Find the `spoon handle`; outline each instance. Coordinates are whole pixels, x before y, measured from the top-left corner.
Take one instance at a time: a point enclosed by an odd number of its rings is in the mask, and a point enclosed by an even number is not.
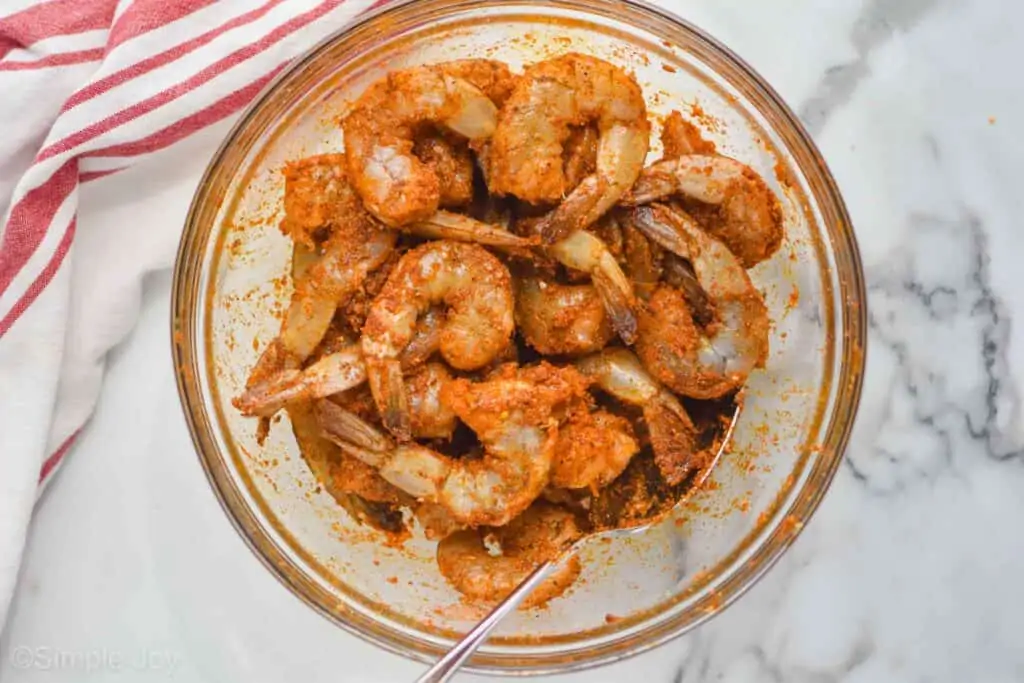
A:
[[[503,618],[513,611],[532,591],[555,571],[567,555],[563,555],[555,560],[545,562],[532,571],[521,583],[480,622],[471,630],[442,658],[423,675],[415,683],[442,683],[448,680],[486,640],[491,632]]]

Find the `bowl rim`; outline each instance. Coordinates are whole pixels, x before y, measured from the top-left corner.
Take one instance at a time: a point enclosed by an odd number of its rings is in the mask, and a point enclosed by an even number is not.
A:
[[[779,525],[755,545],[744,563],[728,572],[729,590],[720,591],[713,602],[688,619],[683,618],[689,610],[616,640],[596,644],[597,654],[588,656],[584,649],[569,656],[521,655],[514,661],[503,655],[473,658],[465,668],[475,673],[513,675],[568,673],[611,663],[646,652],[690,631],[725,609],[759,581],[792,544],[825,495],[842,460],[853,429],[863,385],[867,350],[867,295],[860,253],[846,205],[824,158],[799,119],[780,96],[747,62],[688,20],[643,0],[514,0],[507,5],[565,8],[593,16],[598,8],[651,15],[689,39],[678,42],[691,52],[695,44],[731,67],[783,123],[772,122],[773,131],[784,137],[789,152],[810,162],[798,164],[802,172],[815,171],[818,188],[811,192],[823,216],[818,226],[826,233],[837,263],[843,256],[848,262],[841,278],[837,276],[844,339],[833,342],[842,347],[835,395],[824,415],[821,451],[806,476],[784,516],[795,523]],[[225,487],[224,473],[214,471],[206,454],[211,448],[216,451],[213,427],[199,385],[194,333],[192,298],[198,273],[189,274],[189,254],[197,247],[202,251],[206,243],[195,243],[197,215],[226,153],[280,86],[328,47],[345,40],[347,35],[415,6],[422,8],[441,4],[448,13],[503,4],[501,0],[398,0],[369,10],[316,43],[281,69],[246,107],[211,157],[191,202],[175,259],[171,301],[171,346],[179,397],[196,453],[218,503],[247,546],[278,581],[324,617],[367,642],[416,661],[429,662],[444,650],[421,640],[417,649],[340,617],[303,590],[285,558],[268,556],[265,545],[275,550],[272,539],[254,539],[255,533],[266,535],[237,491]],[[349,612],[356,622],[366,618]]]

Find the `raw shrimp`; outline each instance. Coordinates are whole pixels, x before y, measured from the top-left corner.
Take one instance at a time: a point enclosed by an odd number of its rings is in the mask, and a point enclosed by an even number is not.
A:
[[[395,233],[376,224],[365,224],[351,229],[336,227],[326,244],[322,255],[295,284],[295,295],[286,313],[279,336],[286,352],[301,360],[307,358],[317,346],[328,328],[339,303],[359,288],[369,272],[378,267],[392,254],[396,239]]]
[[[747,269],[768,258],[778,250],[784,236],[782,211],[778,199],[762,178],[747,166],[732,158],[722,156],[688,155],[674,159],[658,162],[644,169],[630,193],[623,199],[628,203],[645,204],[678,194],[714,207],[712,212],[701,212],[710,233],[724,243]]]
[[[725,245],[703,231],[691,217],[660,205],[635,208],[633,215],[634,224],[666,249],[688,260],[692,265],[697,280],[714,310],[715,322],[702,329],[697,328],[685,299],[675,289],[662,289],[656,292],[641,320],[641,331],[637,343],[637,351],[645,366],[661,381],[678,393],[700,399],[716,398],[740,387],[755,368],[763,367],[769,350],[769,318],[763,298],[736,257]]]
[[[415,140],[420,130],[433,128],[456,134],[473,142],[489,138],[495,130],[498,111],[495,102],[507,96],[513,78],[505,65],[484,59],[416,67],[392,72],[369,87],[343,122],[347,163],[350,176],[367,209],[385,224],[395,227],[426,219],[435,213],[441,202],[441,184],[437,174],[414,153]]]
[[[587,273],[591,276],[593,284],[600,295],[613,326],[625,343],[632,343],[636,340],[637,326],[636,316],[637,304],[632,284],[626,276],[605,243],[591,233],[581,230],[572,233],[566,238],[547,248],[548,254],[567,267]]]
[[[400,260],[402,251],[397,247],[389,255],[380,266],[368,273],[359,287],[349,296],[340,303],[335,314],[332,325],[339,326],[357,335],[364,325],[372,303],[383,287],[391,272]]]
[[[281,231],[292,238],[294,242],[312,249],[327,238],[332,225],[346,221],[349,215],[359,208],[352,205],[352,190],[345,171],[345,159],[343,154],[324,154],[310,157],[287,163],[282,172],[284,179],[284,194],[283,198],[284,216],[280,225]]]
[[[703,327],[710,325],[714,320],[714,308],[707,294],[701,286],[692,267],[688,262],[672,252],[665,252],[662,261],[662,279],[665,284],[676,289],[682,294],[691,313],[693,320],[698,326]]]
[[[662,249],[656,244],[651,242],[638,229],[627,222],[623,229],[624,253],[624,269],[632,283],[638,297],[646,301],[657,287],[662,277]]]
[[[588,228],[587,232],[591,233],[603,242],[610,253],[618,260],[622,258],[624,253],[624,240],[623,227],[616,213],[608,213]]]
[[[581,489],[588,488],[594,493],[610,483],[621,474],[640,447],[628,422],[624,419],[603,410],[592,412],[584,406],[574,412],[560,429],[555,449],[556,453],[551,472],[551,486],[564,489]]]
[[[355,458],[340,451],[337,445],[324,438],[314,403],[305,402],[288,406],[287,411],[299,449],[318,481],[323,482],[329,493],[337,499],[345,494],[354,494],[368,501],[379,503],[408,504],[412,502],[408,496],[384,480],[375,469]]]
[[[695,322],[701,325],[709,324],[713,317],[713,309],[707,295],[700,286],[689,263],[675,254],[665,251],[658,243],[648,239],[643,232],[631,224],[631,219],[627,218],[623,227],[624,243],[624,270],[632,281],[638,297],[644,301],[649,301],[656,290],[664,283],[681,291],[692,311]]]
[[[542,235],[546,243],[554,243],[576,230],[586,228],[612,207],[634,182],[641,170],[648,150],[650,130],[643,93],[634,78],[621,69],[605,61],[584,55],[571,53],[529,66],[501,112],[491,143],[488,180],[491,192],[513,195],[531,203],[562,203],[543,222]],[[567,196],[563,158],[564,146],[574,126],[595,124],[599,134],[596,172],[585,179]]]
[[[245,392],[233,400],[233,404],[243,415],[266,417],[272,416],[286,404],[329,396],[362,385],[367,377],[360,343],[351,343],[326,354],[304,369],[284,368],[247,387]],[[422,317],[412,340],[399,359],[403,369],[408,370],[421,364],[440,347],[440,326],[443,321],[443,314],[438,309],[432,309]]]
[[[354,415],[329,402],[320,402],[321,422],[328,436],[349,453],[378,469],[383,478],[419,500],[439,504],[459,523],[468,526],[501,526],[522,512],[537,498],[548,482],[560,416],[569,402],[580,400],[585,393],[587,381],[573,368],[557,368],[543,364],[526,369],[507,366],[485,381],[476,383],[456,378],[442,388],[442,401],[476,433],[485,450],[482,459],[454,459],[415,443],[396,444],[385,434]]]
[[[459,531],[444,538],[438,545],[437,562],[442,575],[457,590],[471,600],[491,602],[504,598],[540,563],[554,559],[581,536],[582,532],[573,514],[554,505],[542,501],[536,503],[505,527]],[[577,578],[581,570],[579,559],[574,556],[560,567],[554,575],[538,586],[522,604],[521,609],[537,607],[562,594]],[[487,541],[495,541],[500,547],[501,555],[492,555],[487,546]]]
[[[407,231],[418,236],[436,239],[445,239],[515,250],[525,250],[537,244],[538,240],[517,235],[500,226],[479,221],[464,215],[445,211],[439,211],[428,219],[408,226]]]
[[[588,176],[594,173],[597,169],[597,163],[599,136],[597,130],[591,125],[573,128],[564,145],[563,153],[564,161],[565,189],[567,193],[573,190]]]
[[[368,214],[346,178],[340,155],[321,155],[290,164],[286,170],[285,215],[281,228],[291,234],[295,242],[292,262],[293,294],[278,336],[267,346],[251,372],[247,385],[252,386],[285,369],[295,369],[315,350],[329,327],[338,305],[358,291],[369,273],[383,264],[393,253],[397,234],[382,226]],[[308,243],[322,234],[328,237],[320,248]],[[292,177],[292,189],[288,190],[288,175]]]
[[[514,326],[511,278],[505,266],[480,246],[449,241],[436,241],[419,246],[404,255],[375,301],[363,330],[362,345],[370,386],[386,427],[401,440],[409,437],[408,401],[401,380],[400,355],[413,338],[417,319],[435,304],[447,305],[447,315],[440,333],[440,353],[452,367],[462,370],[478,369],[488,364],[507,347]]]
[[[438,307],[432,307],[419,318],[414,336],[403,351],[400,359],[403,369],[413,368],[428,360],[440,347],[441,334],[445,319],[444,309]]]
[[[246,389],[251,388],[265,381],[283,370],[297,369],[302,361],[287,351],[279,335],[270,342],[265,348],[251,370],[246,381]],[[291,265],[291,275],[294,282],[299,281],[312,264],[316,262],[318,256],[314,248],[305,246],[302,242],[295,242],[293,246],[293,253]],[[257,437],[261,444],[262,440],[269,428],[269,424],[262,423],[257,431]],[[299,299],[299,293],[293,289],[291,300],[291,306],[296,306]]]
[[[450,439],[456,427],[456,415],[441,399],[442,392],[446,384],[452,380],[451,374],[443,364],[434,362],[427,364],[406,378],[405,384],[409,399],[411,433],[415,438],[430,439]]]
[[[287,409],[293,432],[301,454],[316,479],[323,487],[356,521],[393,534],[405,534],[406,530],[400,507],[412,503],[408,496],[388,483],[371,467],[355,458],[344,453],[334,444],[322,436],[313,405],[309,403],[290,404]]]
[[[458,207],[469,203],[473,196],[474,159],[468,146],[435,134],[418,136],[414,143],[413,154],[429,168],[438,179],[439,189],[439,207]]]
[[[287,369],[273,375],[266,380],[250,387],[231,402],[244,415],[251,416],[270,417],[287,404],[330,395],[356,387],[366,381],[366,373],[359,344],[354,344],[343,350],[325,356],[303,370]]]
[[[515,318],[518,328],[527,343],[542,354],[567,355],[577,355],[594,352],[604,347],[613,337],[614,333],[600,296],[594,285],[562,285],[533,275],[516,278]]]
[[[464,80],[480,90],[499,108],[503,107],[510,97],[518,83],[520,77],[510,71],[508,65],[498,60],[480,59],[465,59],[450,61],[437,65],[447,76]]]
[[[614,348],[577,360],[576,367],[603,390],[621,401],[641,407],[650,436],[655,462],[664,479],[671,485],[679,484],[688,474],[699,466],[699,455],[696,451],[696,429],[688,413],[676,397],[649,375],[637,357],[627,349]]]
[[[425,439],[449,439],[456,427],[456,415],[440,399],[444,386],[453,378],[442,364],[430,363],[406,377],[406,387],[410,397],[410,410],[413,436]],[[352,399],[346,396],[323,401],[332,405],[317,408],[322,429],[328,434],[341,435],[358,426],[358,433],[380,434],[379,430],[364,421],[353,412]],[[374,443],[379,445],[389,442],[381,435]],[[349,403],[342,402],[344,397]]]

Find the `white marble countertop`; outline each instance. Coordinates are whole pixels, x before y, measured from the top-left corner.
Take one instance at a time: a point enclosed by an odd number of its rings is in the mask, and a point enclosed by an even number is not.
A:
[[[695,632],[638,659],[557,681],[757,682],[1024,681],[1024,547],[1018,525],[1024,516],[1024,435],[1018,380],[1024,379],[1024,337],[1013,316],[1024,311],[1022,273],[1024,196],[1024,86],[1018,66],[1024,61],[1024,5],[1006,0],[833,0],[829,1],[661,0],[730,45],[773,83],[809,126],[845,193],[864,255],[870,290],[871,332],[867,384],[849,455],[822,507],[787,556],[743,600]],[[422,668],[344,634],[297,601],[246,551],[209,491],[188,437],[174,388],[168,342],[169,276],[164,272],[147,282],[138,329],[114,355],[97,413],[36,512],[20,584],[1,647],[0,680],[17,682],[143,680],[143,674],[185,681],[411,681]],[[14,654],[21,647],[75,655],[68,665],[19,669]],[[83,190],[83,203],[103,186],[99,181]]]

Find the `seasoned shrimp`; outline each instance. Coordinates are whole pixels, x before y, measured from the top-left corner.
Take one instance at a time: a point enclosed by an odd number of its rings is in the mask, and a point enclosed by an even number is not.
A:
[[[383,264],[393,253],[397,235],[376,222],[366,211],[346,178],[340,155],[321,155],[290,164],[286,170],[285,217],[281,227],[295,239],[292,267],[294,290],[278,336],[266,348],[251,372],[247,385],[252,386],[285,369],[295,369],[315,350],[329,327],[338,305],[358,291],[369,273]],[[319,248],[306,242],[327,234],[326,242]],[[290,174],[293,180],[290,192],[287,178]]]
[[[413,338],[418,318],[435,304],[447,305],[447,315],[440,333],[440,352],[450,366],[463,370],[478,369],[488,364],[507,346],[514,326],[511,278],[505,266],[480,246],[449,241],[436,241],[419,246],[404,255],[373,304],[363,330],[362,345],[370,386],[386,427],[400,439],[407,439],[410,435],[408,401],[401,379],[400,356]]]
[[[309,403],[292,404],[287,409],[296,441],[303,458],[316,478],[330,495],[357,521],[391,533],[401,533],[405,531],[405,526],[399,506],[411,503],[408,496],[388,483],[371,467],[355,458],[344,453],[334,444],[322,436],[313,405]]]
[[[644,301],[649,301],[656,290],[664,283],[681,291],[692,311],[695,322],[701,325],[709,324],[713,317],[713,309],[707,295],[701,287],[689,263],[675,254],[666,251],[657,243],[647,238],[642,231],[631,224],[631,220],[627,220],[623,226],[624,244],[624,270],[632,281],[638,297]]]
[[[503,598],[522,582],[533,569],[543,562],[554,559],[583,534],[573,514],[559,507],[542,501],[536,503],[506,526],[488,530],[480,529],[459,531],[446,537],[438,545],[437,560],[441,573],[454,588],[471,600],[491,603]],[[556,573],[536,588],[522,604],[521,610],[537,607],[560,595],[573,584],[582,569],[578,558],[574,556],[560,567]],[[497,542],[502,552],[493,556],[486,545],[488,541]]]
[[[409,399],[411,433],[415,438],[432,439],[450,439],[456,427],[456,414],[440,399],[446,384],[452,380],[452,376],[443,364],[434,362],[427,364],[406,378],[406,387]]]
[[[768,354],[769,317],[763,299],[736,256],[723,244],[703,231],[692,218],[661,205],[638,207],[633,214],[634,224],[666,249],[688,260],[692,265],[697,280],[714,310],[715,320],[711,325],[698,330],[686,300],[674,289],[661,289],[652,297],[647,311],[641,318],[641,332],[637,342],[637,352],[646,367],[661,381],[678,393],[700,399],[716,398],[740,387],[754,369],[763,366]]]
[[[289,369],[276,373],[264,381],[250,387],[231,402],[244,415],[266,417],[272,416],[286,404],[326,396],[353,388],[366,381],[366,373],[359,344],[353,344],[347,348],[323,357],[303,370]]]
[[[488,180],[491,192],[513,195],[531,203],[562,203],[543,222],[542,237],[550,244],[592,224],[618,201],[634,182],[641,170],[648,150],[650,130],[643,93],[634,78],[621,69],[605,61],[580,54],[566,54],[529,67],[502,110],[491,143]],[[567,196],[563,152],[574,126],[595,125],[599,135],[596,172],[585,179]]]
[[[624,253],[624,270],[633,283],[635,292],[640,299],[647,301],[657,287],[662,277],[662,251],[660,247],[646,238],[638,229],[627,222],[623,229]]]
[[[420,317],[413,338],[403,351],[400,359],[403,369],[413,368],[423,363],[439,350],[441,341],[441,334],[445,319],[444,310],[439,307],[432,307]]]
[[[408,226],[407,231],[419,236],[436,239],[446,239],[514,250],[525,250],[537,244],[538,239],[519,236],[500,226],[487,223],[460,214],[443,211],[439,211],[426,220]]]
[[[474,142],[489,138],[495,130],[498,110],[495,101],[506,97],[513,78],[505,65],[485,59],[415,67],[390,73],[368,88],[342,123],[349,174],[367,209],[385,224],[395,227],[426,219],[435,213],[441,204],[441,184],[437,174],[414,153],[416,134],[424,128],[439,128]]]
[[[593,174],[597,169],[598,146],[599,138],[597,130],[591,125],[573,128],[564,145],[563,155],[564,161],[565,189],[567,193],[573,190],[588,176]]]
[[[321,256],[295,284],[295,295],[283,320],[280,338],[286,352],[300,360],[308,357],[319,343],[328,328],[339,303],[357,290],[371,271],[381,265],[392,253],[397,238],[394,232],[376,225],[364,224],[351,231],[337,226],[325,245]]]
[[[287,410],[295,437],[308,464],[318,480],[326,483],[329,493],[336,497],[341,493],[351,493],[373,502],[403,504],[412,502],[408,496],[381,478],[377,471],[359,460],[340,451],[336,445],[323,437],[315,404],[305,402],[288,406]]]
[[[427,166],[437,176],[439,187],[439,207],[458,207],[469,203],[473,196],[474,159],[468,145],[451,141],[440,135],[422,135],[415,140],[413,154]]]
[[[539,495],[548,483],[559,417],[569,402],[580,400],[585,392],[587,381],[573,368],[557,368],[542,364],[525,370],[508,366],[483,382],[473,383],[463,379],[452,380],[442,388],[442,401],[476,433],[485,450],[481,459],[454,459],[415,443],[397,444],[382,432],[330,402],[320,402],[321,422],[327,435],[349,453],[377,469],[385,480],[420,500],[441,505],[457,522],[466,526],[501,526],[525,510]]]
[[[624,240],[623,227],[617,215],[613,213],[609,213],[593,224],[587,231],[595,236],[603,242],[610,253],[619,261],[624,255]]]
[[[392,270],[401,258],[402,252],[396,248],[388,256],[382,264],[367,274],[360,286],[349,296],[344,299],[339,305],[332,324],[336,326],[340,324],[349,331],[357,335],[364,325],[372,303],[383,287]]]
[[[356,207],[352,206],[352,190],[345,171],[344,154],[325,154],[310,157],[287,163],[281,173],[284,177],[283,218],[280,225],[281,231],[292,238],[296,243],[311,249],[326,239],[333,224],[345,222]]]
[[[658,162],[644,169],[625,201],[635,204],[645,204],[678,194],[714,207],[714,211],[706,212],[706,226],[711,234],[725,244],[747,269],[768,258],[778,250],[784,236],[782,211],[778,199],[762,178],[747,166],[732,158],[722,156],[689,155]]]
[[[627,343],[632,343],[636,340],[637,322],[636,314],[637,304],[632,284],[626,276],[605,243],[591,233],[580,230],[572,233],[566,238],[547,248],[548,254],[567,267],[590,274],[594,286],[600,295],[613,326],[622,339]]]
[[[707,294],[701,286],[692,267],[688,262],[677,255],[670,252],[665,252],[662,263],[662,279],[665,284],[678,290],[683,296],[690,311],[694,322],[701,327],[706,327],[714,321],[714,308]]]
[[[283,370],[297,369],[302,361],[287,351],[279,335],[270,342],[263,351],[250,371],[246,381],[246,389],[256,386]],[[291,274],[293,282],[301,280],[311,265],[316,262],[318,256],[314,248],[308,247],[299,241],[293,244],[293,253],[291,265]],[[261,444],[269,428],[269,423],[263,421],[257,431],[257,438]],[[301,295],[293,289],[290,306],[296,306]]]
[[[427,439],[449,439],[456,427],[456,415],[440,399],[445,384],[453,379],[443,364],[431,363],[415,371],[406,378],[406,386],[410,399],[410,411],[413,437]],[[374,434],[374,445],[379,446],[390,442],[375,428],[353,412],[359,410],[360,396],[342,395],[323,401],[332,405],[317,409],[322,429],[328,434],[346,434],[355,429],[356,441]]]
[[[563,489],[589,489],[594,493],[610,483],[621,474],[640,447],[628,422],[624,419],[603,410],[591,412],[585,406],[573,413],[559,431],[555,457],[551,473],[551,486]]]
[[[367,379],[360,343],[349,343],[324,355],[304,369],[286,368],[270,374],[258,382],[248,385],[245,392],[231,401],[243,414],[250,416],[270,417],[287,404],[329,396],[362,385]],[[440,311],[433,309],[422,317],[412,340],[399,359],[403,369],[408,370],[420,365],[440,347],[440,326],[443,319]]]
[[[635,355],[626,349],[617,348],[605,350],[577,361],[577,368],[603,390],[622,401],[640,407],[649,432],[656,465],[667,482],[672,485],[680,483],[688,474],[699,466],[699,455],[696,451],[696,429],[688,413],[676,397],[649,375]]]
[[[577,355],[591,353],[601,349],[613,338],[614,333],[600,296],[593,285],[563,285],[532,275],[516,278],[515,318],[518,327],[527,343],[542,354],[567,355]]]
[[[450,61],[437,65],[447,76],[464,80],[486,94],[498,108],[503,107],[510,97],[518,83],[520,77],[509,70],[508,65],[498,60],[480,59],[465,59]]]

